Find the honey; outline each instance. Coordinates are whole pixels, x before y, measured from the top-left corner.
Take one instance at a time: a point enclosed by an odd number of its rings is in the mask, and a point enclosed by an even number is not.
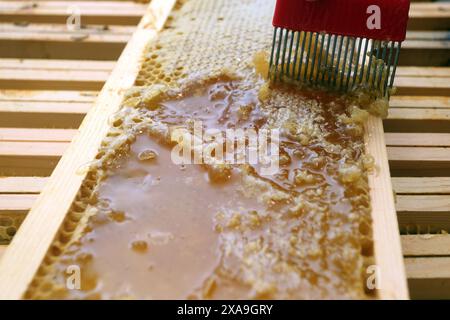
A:
[[[65,282],[64,269],[73,264],[80,265],[82,284],[80,291],[65,290],[53,292],[51,298],[116,298],[127,297],[144,299],[225,298],[366,298],[361,273],[364,255],[371,252],[370,232],[362,237],[359,230],[371,223],[366,199],[367,185],[360,160],[363,149],[362,136],[355,136],[349,122],[340,119],[351,119],[352,109],[346,110],[344,99],[325,92],[303,91],[287,87],[272,87],[270,98],[260,102],[254,82],[223,76],[188,84],[181,90],[164,91],[138,106],[141,113],[152,120],[148,128],[137,132],[126,153],[110,162],[108,176],[99,183],[95,211],[79,240],[73,243],[58,260],[59,281]],[[281,128],[280,167],[277,175],[262,177],[257,168],[246,164],[218,167],[202,164],[175,165],[171,158],[172,141],[163,133],[150,129],[156,126],[184,126],[189,129],[191,119],[202,120],[206,128],[225,130],[233,127],[262,129],[268,127]],[[281,108],[277,101],[284,96],[296,100],[295,109]]]
[[[126,298],[149,299],[360,299],[373,298],[375,293],[365,288],[366,268],[374,263],[367,172],[372,163],[364,153],[363,126],[371,101],[357,95],[350,97],[267,82],[263,74],[267,71],[266,51],[270,45],[272,0],[216,1],[200,0],[180,4],[156,43],[149,47],[136,86],[129,91],[120,111],[110,119],[111,129],[95,161],[89,164],[87,178],[60,233],[27,293],[26,298],[71,298],[94,299]],[[175,164],[171,156],[176,142],[171,139],[174,129],[182,127],[194,138],[195,121],[201,121],[204,130],[213,129],[222,132],[232,129],[280,131],[279,168],[275,174],[264,175],[260,164],[238,163]],[[67,288],[68,267],[80,266],[81,287],[75,290]],[[207,143],[200,138],[202,147]]]

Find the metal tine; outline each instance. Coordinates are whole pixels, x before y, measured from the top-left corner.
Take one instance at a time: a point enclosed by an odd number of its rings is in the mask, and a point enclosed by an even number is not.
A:
[[[297,38],[295,50],[294,60],[292,76],[291,78],[294,80],[295,76],[297,60],[298,56],[298,52],[300,48],[299,49],[300,42],[301,32],[296,32],[297,36]]]
[[[348,52],[351,38],[347,37],[343,38],[346,40],[345,48],[345,52],[341,70],[341,74],[339,84],[339,89],[340,91],[343,87],[343,85],[342,85],[344,80],[345,70],[347,63]]]
[[[275,27],[274,30],[273,37],[273,41],[272,46],[270,59],[269,66],[269,78],[271,78],[271,70],[273,65],[274,59],[275,48],[276,42],[276,36],[278,29],[278,27]]]
[[[278,47],[276,53],[276,60],[275,65],[274,80],[276,81],[277,76],[278,72],[278,65],[281,48],[282,39],[283,35],[283,30],[285,30],[281,28],[278,42]]]
[[[390,41],[390,47],[388,59],[387,63],[387,67],[386,80],[384,83],[384,92],[385,96],[388,96],[388,89],[389,78],[392,65],[392,59],[394,48],[394,42],[392,41]]]
[[[344,37],[342,36],[341,35],[341,39],[338,51],[337,63],[334,74],[333,85],[334,89],[336,87],[337,79],[339,73],[339,69],[341,56],[343,44]]]
[[[329,76],[328,81],[328,85],[332,84],[331,83],[332,77],[333,74],[332,71],[334,68],[334,63],[335,51],[337,44],[339,35],[334,35],[334,38],[332,52],[331,62]]]
[[[352,44],[353,44],[351,53],[350,54],[350,61],[348,67],[347,80],[346,78],[344,90],[347,91],[348,91],[348,85],[350,82],[350,78],[352,74],[353,58],[353,57],[355,54],[356,43],[358,39],[359,38],[351,38],[352,40]],[[358,66],[358,63],[356,63],[356,66]]]
[[[316,85],[324,83],[326,75],[328,75],[328,85],[340,90],[348,91],[353,89],[359,80],[360,85],[365,77],[368,86],[379,91],[382,96],[390,96],[390,90],[393,86],[401,47],[401,42],[385,41],[314,32],[294,31],[276,27],[274,29],[269,65],[269,78],[277,80],[278,76],[281,81],[285,76],[298,81],[302,77],[305,82]],[[366,57],[369,53],[369,60],[366,75],[364,74],[366,67]],[[302,68],[304,61],[304,56],[306,60],[303,75]],[[322,59],[326,59],[322,67]],[[330,63],[330,50],[332,46],[331,57]],[[300,41],[303,36],[302,42],[300,47]],[[344,56],[341,62],[342,53]],[[299,50],[301,51],[299,60]],[[314,40],[314,46],[311,45]],[[308,41],[306,49],[306,41]],[[337,59],[335,59],[337,51]]]
[[[287,71],[286,76],[288,76],[289,78],[290,70],[291,58],[293,46],[293,42],[295,34],[295,33],[296,32],[292,31],[290,37],[290,43],[288,56],[287,67]]]
[[[316,33],[314,49],[313,51],[311,71],[309,75],[309,83],[313,83],[312,82],[314,75],[315,66],[316,56],[319,39],[319,34],[318,32]]]
[[[304,52],[306,39],[306,32],[301,32],[303,33],[303,37],[301,49],[301,56],[299,62],[300,62],[299,66],[299,70],[297,76],[297,80],[300,80],[302,67],[303,63]]]
[[[329,52],[331,41],[332,34],[328,34],[328,37],[326,50],[325,57],[326,57],[324,66],[321,79],[321,85],[323,85],[325,78],[325,76],[328,70],[327,71],[328,65]]]
[[[283,54],[282,52],[281,66],[280,79],[281,81],[284,75],[285,59],[286,54],[287,42],[289,35],[290,30],[286,30],[286,33],[283,40]]]
[[[364,47],[364,49],[362,59],[360,74],[359,80],[359,84],[361,84],[363,80],[364,75],[366,58],[367,58],[368,48],[369,40],[364,38],[364,41],[363,38],[360,40],[365,42]]]
[[[394,59],[393,70],[390,81],[390,83],[389,87],[392,88],[394,83],[394,80],[398,63],[399,55],[401,47],[401,43],[400,42],[396,42],[397,45],[396,50],[396,54]]]
[[[356,38],[354,48],[356,47],[356,41],[358,41],[358,48],[356,57],[356,61],[353,73],[352,86],[351,84],[350,88],[353,89],[356,83],[358,74],[359,63],[361,56],[362,42],[362,38]],[[346,87],[347,91],[349,89],[350,77],[348,77],[348,81]]]
[[[381,82],[383,78],[383,74],[385,67],[386,62],[385,62],[387,51],[388,42],[384,42],[384,46],[383,48],[382,55],[381,59],[383,60],[383,64],[381,66],[378,80],[377,85],[378,83],[378,88],[381,92],[382,86]],[[386,78],[385,81],[388,81]],[[383,86],[384,88],[384,85]]]
[[[379,63],[381,48],[381,41],[377,40],[378,46],[376,56],[376,61],[374,69],[373,77],[372,82],[372,88],[376,89],[376,84],[377,72],[379,68]]]
[[[366,81],[368,85],[369,83],[370,75],[372,67],[373,54],[374,46],[374,41],[372,40],[370,40],[371,44],[370,45],[370,49],[369,62],[367,68],[367,72]]]
[[[318,80],[321,70],[321,66],[323,51],[324,47],[325,33],[323,33],[321,34],[321,38],[320,45],[321,43],[320,50],[318,60],[318,64],[316,76],[314,80],[314,84],[317,85]]]
[[[303,79],[305,83],[307,79],[307,75],[309,64],[310,54],[311,50],[312,40],[313,33],[309,32],[309,36],[308,47],[306,57],[306,62],[304,75]]]

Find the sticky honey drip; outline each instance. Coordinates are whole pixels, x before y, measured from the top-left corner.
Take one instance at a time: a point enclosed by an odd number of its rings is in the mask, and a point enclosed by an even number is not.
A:
[[[93,299],[124,298],[153,299],[180,298],[201,299],[234,298],[303,299],[373,298],[376,294],[366,288],[366,267],[374,264],[367,171],[373,164],[370,156],[364,154],[363,125],[371,102],[361,95],[356,98],[268,83],[265,78],[272,28],[273,1],[253,0],[211,1],[180,1],[155,43],[150,44],[134,88],[130,89],[119,112],[110,118],[111,129],[95,160],[81,169],[89,173],[61,229],[26,294],[26,298],[70,298]],[[282,133],[281,143],[280,172],[270,177],[262,177],[257,168],[247,165],[176,165],[169,160],[173,143],[170,139],[171,127],[182,126],[188,128],[192,120],[202,120],[205,125],[222,131],[228,128],[280,129]],[[67,267],[77,265],[81,272],[81,290],[67,289]]]

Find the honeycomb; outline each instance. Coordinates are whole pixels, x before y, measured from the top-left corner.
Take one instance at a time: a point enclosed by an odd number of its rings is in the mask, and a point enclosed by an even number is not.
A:
[[[9,243],[12,239],[23,221],[25,217],[25,215],[21,215],[16,213],[7,214],[9,213],[3,213],[1,214],[0,215],[0,244],[9,244]]]
[[[98,299],[123,298],[156,299],[179,298],[199,299],[240,298],[273,299],[364,299],[376,297],[376,293],[366,287],[366,268],[374,263],[367,173],[373,166],[373,158],[364,154],[363,125],[372,104],[362,95],[350,97],[267,82],[267,53],[271,46],[273,0],[191,0],[178,3],[157,40],[148,46],[134,87],[129,90],[120,110],[110,118],[110,130],[95,160],[78,169],[87,176],[62,226],[25,295],[29,299],[57,298]],[[171,162],[172,128],[182,126],[190,132],[192,120],[202,120],[207,127],[223,131],[230,128],[277,129],[281,131],[279,173],[263,178],[257,165],[178,165]],[[67,287],[68,267],[78,265],[81,271],[80,289]]]

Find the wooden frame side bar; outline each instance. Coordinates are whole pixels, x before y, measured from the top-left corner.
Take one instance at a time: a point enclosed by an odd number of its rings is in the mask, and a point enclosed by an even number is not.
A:
[[[162,28],[174,5],[176,0],[153,0],[147,10],[136,31],[127,45],[111,75],[92,108],[88,113],[77,134],[60,161],[38,199],[9,247],[0,261],[0,299],[18,299],[22,298],[40,265],[75,198],[86,174],[77,174],[78,168],[94,159],[102,142],[110,127],[108,120],[111,114],[115,113],[120,107],[125,91],[133,85],[140,67],[141,56],[147,44],[157,36],[158,31]],[[372,207],[373,231],[376,263],[379,268],[379,296],[383,299],[409,299],[397,220],[384,137],[382,119],[371,116],[366,125],[366,151],[375,157],[377,168],[369,177],[370,194]]]

